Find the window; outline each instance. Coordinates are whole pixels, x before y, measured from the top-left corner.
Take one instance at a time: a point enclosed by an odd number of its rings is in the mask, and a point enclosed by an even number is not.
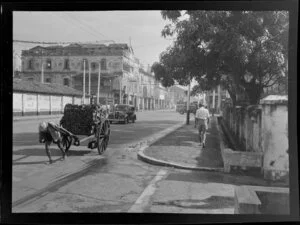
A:
[[[64,78],[63,80],[63,84],[66,86],[69,86],[69,78]]]
[[[51,83],[51,78],[46,78],[45,81],[45,83]]]
[[[46,69],[51,69],[52,68],[52,64],[51,59],[47,59],[46,64]]]
[[[96,70],[97,68],[97,63],[93,62],[92,64],[91,62],[91,66],[92,70]]]
[[[69,59],[65,59],[64,62],[64,69],[69,70],[70,68],[70,66]]]
[[[31,69],[29,70],[33,69],[33,59],[30,59],[28,62],[28,69]]]
[[[107,64],[106,59],[101,59],[101,70],[107,70],[107,67],[106,62]]]

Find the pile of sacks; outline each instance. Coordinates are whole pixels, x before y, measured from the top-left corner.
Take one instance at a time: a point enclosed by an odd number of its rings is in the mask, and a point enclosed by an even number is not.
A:
[[[99,110],[97,105],[79,105],[67,104],[64,109],[64,114],[60,122],[60,125],[67,130],[75,135],[89,135],[93,134],[93,128],[95,123],[97,119],[96,117],[97,113]]]

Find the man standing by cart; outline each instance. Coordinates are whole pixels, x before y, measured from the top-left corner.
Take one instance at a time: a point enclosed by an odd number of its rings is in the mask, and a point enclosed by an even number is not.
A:
[[[209,118],[209,113],[208,109],[205,108],[203,104],[200,103],[199,106],[198,110],[196,112],[196,117],[195,115],[197,122],[199,134],[200,145],[202,145],[202,148],[205,148],[206,132],[208,128]]]

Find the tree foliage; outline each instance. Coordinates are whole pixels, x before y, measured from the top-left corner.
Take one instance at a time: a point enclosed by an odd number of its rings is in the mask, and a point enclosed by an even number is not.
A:
[[[186,11],[185,15],[189,18],[184,20],[180,19],[183,12],[174,11],[161,11],[162,17],[169,20],[170,24],[166,25],[162,32],[163,37],[173,36],[177,38],[174,45],[161,54],[159,65],[165,69],[159,71],[153,68],[156,75],[168,86],[172,85],[172,79],[184,85],[188,84],[189,80],[193,78],[200,84],[191,93],[202,90],[208,90],[216,85],[220,84],[227,89],[234,102],[238,100],[246,99],[253,104],[257,104],[264,89],[279,82],[285,73],[287,76],[288,32],[288,12],[284,11],[202,11],[194,10]],[[158,72],[164,70],[164,75]]]

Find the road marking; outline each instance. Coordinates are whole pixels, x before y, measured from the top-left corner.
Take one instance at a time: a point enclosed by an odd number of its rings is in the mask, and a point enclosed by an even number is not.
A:
[[[166,176],[167,172],[167,171],[163,169],[159,171],[150,183],[144,190],[142,194],[140,196],[136,201],[132,207],[130,208],[128,212],[143,212],[143,209],[148,205],[150,198],[154,193],[157,188],[157,185],[156,187],[157,182],[164,178]]]

